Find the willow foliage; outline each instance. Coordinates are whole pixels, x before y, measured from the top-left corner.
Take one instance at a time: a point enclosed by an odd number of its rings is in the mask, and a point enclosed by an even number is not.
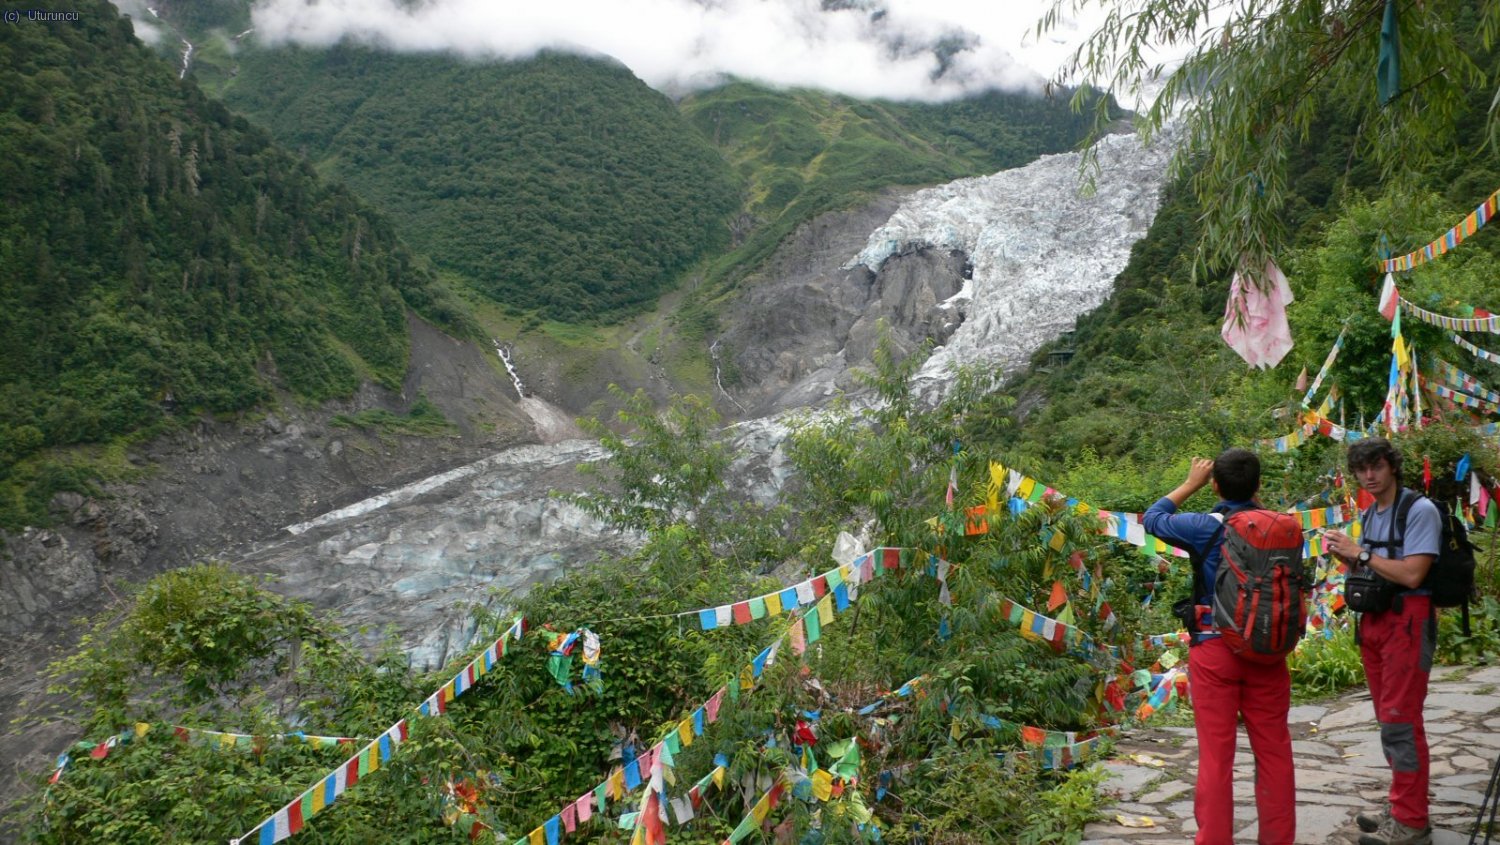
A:
[[[1458,148],[1472,148],[1484,139],[1459,135],[1460,118],[1473,91],[1494,88],[1494,75],[1481,54],[1489,51],[1500,28],[1500,2],[1397,2],[1401,87],[1383,105],[1376,89],[1386,0],[1253,0],[1229,5],[1202,0],[1098,0],[1106,19],[1059,74],[1059,82],[1086,79],[1111,90],[1139,92],[1160,83],[1160,92],[1139,119],[1149,137],[1179,126],[1181,147],[1174,159],[1174,176],[1188,175],[1203,214],[1196,256],[1198,271],[1218,272],[1241,264],[1254,271],[1286,244],[1289,235],[1284,218],[1289,197],[1289,163],[1328,108],[1347,110],[1358,124],[1348,162],[1367,160],[1379,169],[1383,181],[1397,188],[1413,185]],[[1058,0],[1037,26],[1040,34],[1057,28],[1071,14],[1095,4],[1089,0]],[[1187,52],[1181,63],[1171,68],[1157,58],[1157,50]],[[1103,130],[1110,116],[1096,105],[1096,132]],[[1493,108],[1486,123],[1491,140],[1497,128]]]

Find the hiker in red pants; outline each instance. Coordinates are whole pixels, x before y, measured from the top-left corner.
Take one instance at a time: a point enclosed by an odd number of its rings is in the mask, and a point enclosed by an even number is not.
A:
[[[1379,813],[1360,813],[1355,820],[1362,831],[1360,845],[1430,845],[1431,835],[1428,812],[1429,755],[1422,712],[1436,643],[1436,617],[1430,591],[1421,587],[1441,548],[1442,518],[1435,503],[1401,486],[1401,455],[1388,440],[1376,437],[1359,440],[1348,448],[1347,466],[1364,490],[1376,498],[1376,503],[1362,515],[1363,534],[1359,542],[1336,530],[1325,534],[1325,547],[1351,566],[1367,568],[1380,577],[1367,606],[1358,608],[1346,587],[1346,597],[1352,609],[1363,610],[1356,631],[1383,748],[1392,776],[1387,805]]]
[[[1234,836],[1233,795],[1233,768],[1238,720],[1245,723],[1256,765],[1255,786],[1259,842],[1263,845],[1292,845],[1295,838],[1295,778],[1289,727],[1290,675],[1284,659],[1269,663],[1256,662],[1234,654],[1213,627],[1212,590],[1222,557],[1226,514],[1260,507],[1254,500],[1260,485],[1260,462],[1254,453],[1244,449],[1229,449],[1214,460],[1195,458],[1186,480],[1151,507],[1142,519],[1147,532],[1188,551],[1195,567],[1193,596],[1177,605],[1193,638],[1189,651],[1189,686],[1199,750],[1199,764],[1194,801],[1198,845],[1231,845]],[[1210,482],[1221,501],[1210,513],[1176,513],[1177,507]]]

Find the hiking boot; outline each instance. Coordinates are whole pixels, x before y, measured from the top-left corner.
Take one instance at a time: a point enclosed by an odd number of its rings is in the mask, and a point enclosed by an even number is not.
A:
[[[1370,833],[1377,831],[1390,817],[1390,804],[1386,803],[1379,812],[1362,811],[1355,817],[1355,821],[1360,831]]]
[[[1376,831],[1362,834],[1359,838],[1359,845],[1431,845],[1432,839],[1430,826],[1421,829],[1408,827],[1388,815]]]

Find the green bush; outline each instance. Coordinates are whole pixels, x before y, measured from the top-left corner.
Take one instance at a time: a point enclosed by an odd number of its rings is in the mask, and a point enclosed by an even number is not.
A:
[[[1313,698],[1330,696],[1361,685],[1366,681],[1358,645],[1355,644],[1352,627],[1337,629],[1331,639],[1317,634],[1304,640],[1288,661],[1295,695],[1299,698]]]
[[[1464,635],[1461,617],[1459,610],[1445,610],[1440,612],[1438,642],[1436,661],[1450,665],[1468,665],[1488,663],[1500,658],[1500,601],[1492,593],[1481,596],[1479,601],[1470,605],[1470,634]]]

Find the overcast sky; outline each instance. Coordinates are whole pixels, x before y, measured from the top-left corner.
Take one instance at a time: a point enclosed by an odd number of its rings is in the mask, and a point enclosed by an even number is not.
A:
[[[929,100],[949,98],[991,88],[1038,90],[1098,18],[1097,8],[1088,9],[1087,17],[1038,41],[1034,27],[1051,0],[841,0],[846,9],[827,11],[818,0],[428,0],[258,0],[254,13],[255,36],[263,44],[290,42],[323,47],[347,37],[400,50],[447,50],[474,57],[523,57],[547,47],[614,56],[652,86],[667,92],[710,85],[727,74],[779,86],[810,86],[862,97]],[[941,75],[932,47],[942,42],[963,44]]]

